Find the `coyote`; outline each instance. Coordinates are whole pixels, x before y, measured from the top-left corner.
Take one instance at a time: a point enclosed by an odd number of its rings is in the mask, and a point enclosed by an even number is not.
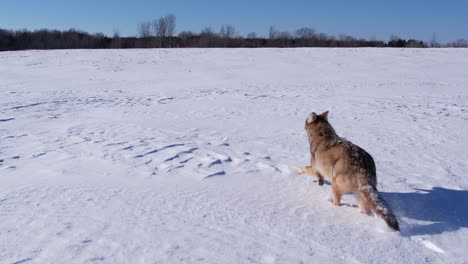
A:
[[[376,170],[374,161],[370,154],[358,146],[345,139],[338,136],[333,128],[328,121],[328,111],[318,115],[313,112],[306,119],[305,125],[310,145],[311,161],[310,166],[299,168],[298,173],[306,173],[310,175],[314,175],[318,177],[318,183],[321,187],[324,183],[324,178],[330,181],[333,195],[333,204],[339,207],[342,194],[353,192],[359,203],[360,211],[368,214],[372,211],[382,218],[390,228],[399,232],[399,224],[394,214],[385,201],[379,194],[377,188]]]

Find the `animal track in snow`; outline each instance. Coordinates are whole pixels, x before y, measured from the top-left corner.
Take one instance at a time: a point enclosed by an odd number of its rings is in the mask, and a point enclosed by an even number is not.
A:
[[[74,126],[67,129],[64,135],[55,139],[49,138],[48,142],[50,149],[30,154],[26,157],[38,158],[52,151],[59,151],[67,153],[71,156],[95,156],[124,164],[136,168],[140,167],[154,176],[180,175],[200,180],[224,175],[229,176],[231,171],[239,170],[238,165],[243,164],[245,169],[240,173],[248,174],[263,171],[269,173],[281,173],[282,171],[270,156],[256,155],[250,151],[234,151],[235,144],[230,143],[227,138],[217,133],[209,132],[205,133],[198,130],[190,131],[186,135],[175,134],[170,132],[155,130],[149,133],[151,136],[129,140],[121,136],[119,132],[126,127],[112,127],[98,126],[92,127]]]

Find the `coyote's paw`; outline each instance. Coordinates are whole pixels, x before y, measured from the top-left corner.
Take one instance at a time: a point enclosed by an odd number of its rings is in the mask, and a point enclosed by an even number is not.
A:
[[[324,179],[319,178],[318,180],[318,184],[319,186],[323,186],[324,184]]]
[[[360,213],[363,214],[370,216],[372,216],[372,212],[369,210],[359,210]]]
[[[359,204],[358,206],[359,208],[359,212],[363,214],[370,215],[368,216],[372,215],[372,212],[370,208],[363,206],[365,205]]]
[[[304,167],[300,167],[302,168],[299,168],[296,170],[298,174],[302,174],[306,173],[306,168]]]

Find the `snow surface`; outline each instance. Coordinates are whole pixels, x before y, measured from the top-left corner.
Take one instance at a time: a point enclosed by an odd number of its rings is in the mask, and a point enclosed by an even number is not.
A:
[[[169,50],[81,50],[0,52],[0,263],[368,263],[468,263],[468,49],[173,49]],[[341,208],[331,204],[330,185],[318,186],[314,178],[296,174],[295,169],[308,163],[309,155],[304,123],[311,111],[321,112],[330,109],[330,121],[338,134],[361,146],[373,155],[377,165],[379,189],[400,220],[401,232],[392,232],[380,218],[360,214],[352,195],[345,196]]]

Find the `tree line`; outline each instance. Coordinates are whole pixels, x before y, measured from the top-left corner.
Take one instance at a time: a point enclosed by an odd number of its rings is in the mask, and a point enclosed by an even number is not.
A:
[[[113,36],[107,36],[101,33],[91,34],[81,30],[71,29],[63,31],[43,29],[31,31],[26,29],[20,30],[14,30],[0,29],[0,51],[35,49],[84,49],[137,48],[253,48],[276,47],[284,48],[303,47],[410,47],[418,48],[435,47],[468,47],[467,40],[461,39],[451,43],[439,44],[434,35],[430,42],[413,39],[403,39],[393,35],[388,41],[358,38],[343,34],[338,37],[317,32],[309,27],[300,28],[293,32],[278,30],[275,26],[270,26],[267,37],[259,37],[254,31],[244,36],[240,35],[232,25],[224,25],[217,31],[211,27],[206,27],[199,32],[181,31],[176,36],[176,17],[172,14],[151,21],[146,21],[137,25],[138,37],[123,37],[116,31]]]

